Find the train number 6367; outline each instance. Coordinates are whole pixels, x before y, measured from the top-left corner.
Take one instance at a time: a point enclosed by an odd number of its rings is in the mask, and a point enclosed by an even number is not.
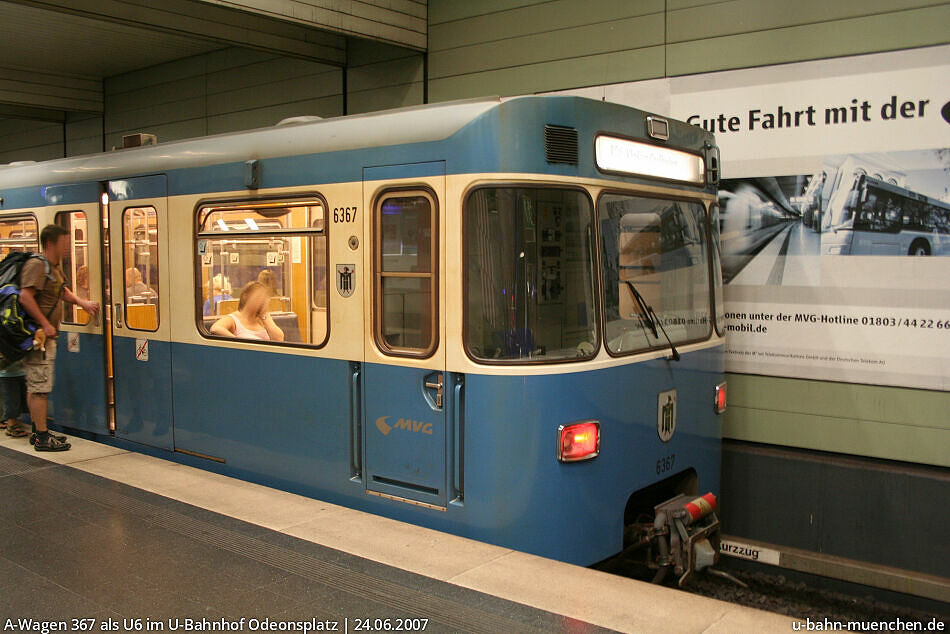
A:
[[[333,223],[348,223],[356,221],[357,213],[357,207],[335,207],[333,210]]]
[[[656,461],[656,474],[658,475],[672,470],[675,460],[675,454],[671,454]]]

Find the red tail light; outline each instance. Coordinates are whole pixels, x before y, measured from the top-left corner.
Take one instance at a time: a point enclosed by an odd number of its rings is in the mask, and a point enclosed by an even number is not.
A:
[[[600,424],[596,420],[560,426],[558,432],[558,459],[563,462],[569,462],[590,459],[595,457],[599,454],[600,444]]]
[[[714,406],[716,414],[721,414],[726,410],[727,402],[727,386],[726,382],[722,382],[715,387],[715,393]]]

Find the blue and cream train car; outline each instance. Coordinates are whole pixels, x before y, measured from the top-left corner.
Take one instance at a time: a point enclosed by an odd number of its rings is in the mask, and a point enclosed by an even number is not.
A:
[[[73,237],[66,272],[76,293],[102,302],[102,320],[73,309],[60,333],[52,416],[54,425],[180,461],[367,511],[586,566],[678,531],[656,519],[656,506],[679,495],[677,509],[663,508],[685,526],[712,526],[708,496],[683,517],[688,496],[718,489],[724,384],[717,208],[718,155],[712,135],[697,127],[620,106],[571,96],[457,102],[332,119],[299,118],[266,129],[0,168],[0,250],[37,249],[37,234],[45,223],[61,223]],[[211,324],[239,310],[241,290],[255,280],[269,287],[267,310],[285,336],[282,342],[216,336]],[[661,570],[675,558],[668,544],[657,548]]]

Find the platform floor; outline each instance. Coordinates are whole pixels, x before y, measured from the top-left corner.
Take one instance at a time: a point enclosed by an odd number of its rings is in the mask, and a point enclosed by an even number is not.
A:
[[[789,631],[792,619],[516,552],[271,489],[99,443],[75,439],[71,452],[38,455],[24,441],[0,438],[0,630],[8,619],[96,619],[97,629],[105,619],[153,619],[170,631],[170,619],[208,619],[208,623],[245,618],[338,623],[339,631],[356,631],[357,619],[428,618],[426,632],[591,632],[612,630],[638,632],[690,632]]]

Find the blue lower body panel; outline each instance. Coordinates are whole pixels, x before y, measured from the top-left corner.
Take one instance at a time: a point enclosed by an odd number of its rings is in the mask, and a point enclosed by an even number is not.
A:
[[[122,337],[114,337],[113,344],[116,435],[121,438],[154,447],[171,450],[175,447],[172,408],[172,368],[171,345],[167,342],[156,340],[148,340],[148,361],[137,359],[137,339]]]
[[[354,440],[354,423],[362,422],[363,434],[380,433],[367,411],[362,421],[354,421],[353,371],[350,362],[259,351],[173,343],[173,390],[152,391],[152,395],[174,391],[175,448],[224,461],[205,460],[180,453],[166,455],[193,465],[335,503],[568,562],[590,565],[622,550],[625,506],[634,493],[674,474],[695,471],[700,492],[719,492],[721,418],[713,412],[713,390],[723,377],[721,348],[684,354],[680,363],[662,359],[597,370],[548,375],[465,375],[461,412],[452,426],[459,433],[459,442],[442,442],[446,455],[432,458],[459,470],[460,493],[442,510],[366,494],[367,464],[361,477],[354,477],[354,453],[362,448]],[[556,459],[558,425],[593,419],[601,422],[601,454],[590,461],[566,464]],[[657,430],[658,393],[675,388],[679,391],[676,430],[669,442],[662,441]],[[391,403],[396,417],[402,403]]]
[[[59,333],[57,341],[54,388],[50,396],[50,414],[57,425],[99,434],[109,434],[106,412],[105,357],[103,335],[78,333],[79,341],[78,351],[69,352],[67,341],[68,333]]]
[[[174,344],[175,367],[174,376],[176,448],[226,460],[228,467],[272,482],[304,487],[310,492],[343,491],[355,488],[349,480],[350,432],[349,362],[256,351]]]

